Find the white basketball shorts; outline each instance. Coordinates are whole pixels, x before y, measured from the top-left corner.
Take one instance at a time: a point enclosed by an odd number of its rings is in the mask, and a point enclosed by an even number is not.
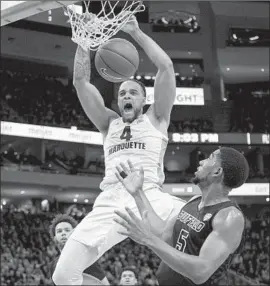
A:
[[[123,230],[122,226],[113,221],[113,218],[118,217],[113,211],[118,210],[125,212],[125,207],[128,207],[140,218],[139,210],[138,210],[134,199],[123,187],[120,183],[112,185],[112,188],[104,191],[98,196],[94,204],[93,209],[81,222],[74,230],[70,237],[75,240],[91,247],[97,248],[98,252],[98,259],[108,250],[126,238],[125,236],[119,234],[118,231],[122,229]],[[179,213],[181,209],[185,204],[186,202],[178,198],[162,192],[159,188],[152,188],[145,191],[145,193],[153,208],[160,218],[164,220],[167,220]]]

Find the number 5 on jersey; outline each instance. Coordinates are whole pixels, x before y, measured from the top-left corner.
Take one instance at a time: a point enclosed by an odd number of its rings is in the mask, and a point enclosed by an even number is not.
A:
[[[176,247],[176,249],[182,252],[184,252],[186,247],[186,242],[187,244],[186,239],[188,238],[189,234],[189,232],[183,229],[181,229],[177,242]]]
[[[120,139],[123,140],[125,139],[126,141],[130,141],[131,137],[132,138],[130,126],[125,126],[125,127],[122,134],[121,133]]]

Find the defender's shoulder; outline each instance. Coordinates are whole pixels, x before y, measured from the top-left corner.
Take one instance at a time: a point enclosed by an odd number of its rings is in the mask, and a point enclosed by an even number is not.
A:
[[[201,195],[196,195],[194,196],[188,200],[188,202],[192,202],[192,201],[196,200],[196,199],[201,197]]]
[[[237,207],[233,206],[228,207],[220,210],[216,215],[213,222],[213,227],[220,229],[224,231],[228,230],[229,229],[234,229],[239,231],[244,228],[245,223],[245,219],[243,214]]]

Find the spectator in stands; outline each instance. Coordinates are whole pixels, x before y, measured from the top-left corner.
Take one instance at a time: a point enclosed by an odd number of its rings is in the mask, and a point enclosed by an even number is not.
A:
[[[231,125],[229,131],[236,132],[262,133],[270,133],[269,125],[270,101],[269,97],[266,91],[263,96],[262,93],[252,93],[250,89],[243,86],[243,88],[232,89],[228,91],[228,96],[233,102],[233,106],[231,116]],[[269,92],[269,85],[268,87],[268,94]],[[257,115],[260,114],[260,116]]]
[[[65,244],[73,230],[77,225],[77,221],[70,216],[63,214],[64,215],[59,215],[55,217],[51,224],[50,229],[50,234],[51,238],[55,241],[60,251],[63,249]],[[92,283],[90,284],[96,283],[96,285],[109,285],[108,279],[106,277],[104,272],[96,262],[86,269],[85,268],[83,275],[84,283]],[[54,271],[59,258],[59,255],[52,263],[50,272],[52,277]],[[80,257],[77,258],[80,259]]]
[[[119,285],[137,285],[138,281],[137,280],[137,274],[135,268],[131,267],[125,267],[122,272],[121,275],[121,277]]]

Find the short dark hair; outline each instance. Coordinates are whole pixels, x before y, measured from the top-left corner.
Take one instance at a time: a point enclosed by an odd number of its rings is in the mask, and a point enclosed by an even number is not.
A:
[[[73,228],[75,228],[77,226],[78,222],[72,217],[66,214],[59,214],[53,219],[49,228],[49,233],[52,239],[54,239],[55,235],[55,231],[56,227],[59,223],[64,222],[70,223]]]
[[[131,266],[128,266],[124,268],[123,269],[120,276],[120,278],[125,271],[129,271],[133,272],[136,279],[137,279],[137,275],[138,277],[137,273],[136,268]]]
[[[146,96],[146,90],[145,86],[142,82],[135,79],[129,79],[125,81],[131,81],[136,83],[139,84],[143,91],[145,98]]]
[[[244,184],[248,177],[249,173],[249,166],[247,161],[244,155],[238,151],[233,148],[227,147],[221,147],[220,149],[221,167],[223,168],[224,176],[224,180],[223,178],[224,185],[230,188],[235,188],[239,187]]]

